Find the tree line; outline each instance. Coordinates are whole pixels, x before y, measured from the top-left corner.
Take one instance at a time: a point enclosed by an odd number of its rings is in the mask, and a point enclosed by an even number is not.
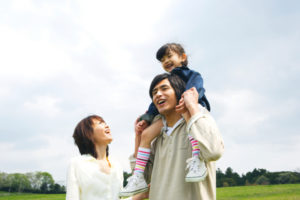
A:
[[[20,192],[41,193],[65,193],[65,186],[55,183],[54,178],[53,180],[52,175],[47,172],[31,172],[23,174],[21,173],[6,173],[0,172],[0,190],[2,191],[13,192]]]
[[[217,181],[217,187],[235,186],[254,185],[264,185],[283,184],[287,184],[300,183],[300,173],[298,172],[283,171],[281,172],[270,172],[265,169],[257,169],[255,168],[252,172],[248,172],[245,174],[239,175],[238,173],[234,172],[232,168],[228,167],[225,172],[224,174],[221,170],[222,169],[217,169],[216,173]]]
[[[234,172],[232,168],[228,167],[224,173],[218,168],[216,172],[216,177],[217,187],[237,186],[252,185],[260,185],[283,184],[287,184],[300,183],[300,170],[296,170],[299,172],[281,171],[283,172],[270,172],[265,169],[255,169],[251,172],[247,172],[246,174],[239,175],[238,173]],[[21,173],[8,173],[0,172],[0,190],[10,192],[20,192],[43,193],[65,193],[66,190],[64,185],[61,185],[55,182],[50,173],[46,172],[31,172],[23,174]],[[124,187],[127,183],[127,179],[131,174],[124,171]]]

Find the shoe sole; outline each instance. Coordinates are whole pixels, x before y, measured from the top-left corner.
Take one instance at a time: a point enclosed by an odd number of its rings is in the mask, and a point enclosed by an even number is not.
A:
[[[202,176],[196,177],[186,177],[185,180],[187,182],[198,182],[203,181],[206,177],[207,175],[207,171],[205,171],[205,172]]]
[[[134,195],[140,193],[148,191],[148,186],[147,188],[143,188],[132,192],[120,192],[119,196],[122,197],[129,197]]]

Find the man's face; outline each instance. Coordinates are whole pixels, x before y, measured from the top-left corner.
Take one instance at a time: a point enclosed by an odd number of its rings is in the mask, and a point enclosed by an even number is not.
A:
[[[153,102],[160,114],[164,115],[169,113],[170,112],[175,111],[175,106],[177,105],[177,101],[174,89],[172,87],[168,79],[164,79],[156,85],[152,91],[152,100]]]

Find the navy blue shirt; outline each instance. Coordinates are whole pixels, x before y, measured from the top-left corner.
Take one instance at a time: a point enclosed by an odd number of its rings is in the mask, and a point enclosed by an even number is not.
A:
[[[195,87],[199,93],[199,97],[198,102],[209,111],[210,111],[210,105],[204,93],[205,93],[205,89],[203,87],[203,80],[200,73],[190,69],[187,67],[183,66],[181,67],[177,67],[172,70],[171,73],[178,75],[186,84],[186,90],[191,89],[189,88]],[[140,117],[140,120],[144,120],[148,122],[149,123],[151,123],[153,118],[158,114],[159,114],[154,104],[152,102],[149,106],[148,110],[145,114]]]

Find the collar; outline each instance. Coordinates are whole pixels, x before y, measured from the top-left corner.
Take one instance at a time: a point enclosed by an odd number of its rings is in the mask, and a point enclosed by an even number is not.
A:
[[[95,158],[89,154],[85,154],[81,155],[82,159],[86,161],[97,161],[96,158]]]
[[[164,117],[162,115],[163,128],[163,132],[169,136],[172,134],[173,130],[175,130],[178,126],[184,122],[184,120],[185,119],[181,118],[172,126],[174,127],[168,127],[166,121]]]

